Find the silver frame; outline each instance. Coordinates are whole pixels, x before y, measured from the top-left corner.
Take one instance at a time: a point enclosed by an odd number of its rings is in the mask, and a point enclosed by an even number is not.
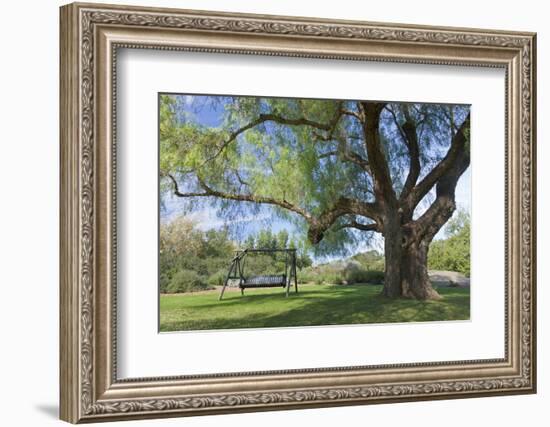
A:
[[[535,80],[536,34],[530,33],[314,19],[76,3],[61,7],[61,38],[60,131],[61,139],[60,350],[61,419],[75,423],[80,422],[328,406],[529,393],[536,391],[536,287]],[[392,365],[341,367],[156,378],[116,379],[116,117],[116,60],[118,48],[155,49],[258,55],[274,55],[328,59],[500,67],[506,69],[506,174],[503,178],[506,186],[506,284],[505,357],[501,359]]]

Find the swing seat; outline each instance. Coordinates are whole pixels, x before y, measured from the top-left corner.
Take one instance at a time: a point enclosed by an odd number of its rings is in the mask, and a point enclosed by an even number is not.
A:
[[[250,277],[244,279],[239,286],[241,289],[252,288],[280,287],[284,287],[287,285],[286,280],[286,275],[262,275],[258,276],[254,276]]]
[[[286,290],[286,296],[288,297],[291,284],[293,282],[296,294],[298,291],[298,285],[296,269],[296,249],[247,249],[237,251],[233,259],[220,293],[219,300],[223,299],[224,292],[230,281],[238,280],[241,293],[244,296],[244,290],[248,288],[260,288],[281,287]],[[278,274],[246,276],[244,266],[246,257],[258,253],[285,253],[285,259],[284,274]]]

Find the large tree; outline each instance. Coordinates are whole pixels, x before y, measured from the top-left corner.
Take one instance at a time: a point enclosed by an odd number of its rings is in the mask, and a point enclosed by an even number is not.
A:
[[[428,280],[427,257],[430,242],[456,210],[455,191],[458,180],[470,164],[469,139],[470,116],[468,106],[434,104],[243,97],[194,97],[161,96],[160,124],[161,162],[160,171],[163,188],[176,196],[191,200],[197,209],[204,202],[217,205],[222,213],[249,212],[267,205],[278,215],[293,220],[302,228],[313,247],[333,247],[381,234],[384,238],[385,266],[384,295],[391,297],[405,296],[424,300],[440,298]],[[208,126],[205,119],[224,114],[223,118]]]

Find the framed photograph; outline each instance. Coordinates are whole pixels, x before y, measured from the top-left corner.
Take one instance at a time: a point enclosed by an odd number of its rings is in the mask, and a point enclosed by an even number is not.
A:
[[[61,8],[61,63],[60,106],[61,161],[60,418],[73,423],[83,422],[530,393],[536,392],[536,333],[535,33],[451,28],[72,3]]]

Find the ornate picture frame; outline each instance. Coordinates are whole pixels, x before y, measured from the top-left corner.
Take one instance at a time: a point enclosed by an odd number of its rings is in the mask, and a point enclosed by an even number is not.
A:
[[[528,393],[536,392],[536,115],[536,35],[529,33],[345,21],[76,3],[61,7],[60,118],[61,153],[60,256],[60,418],[71,423],[300,408]],[[302,369],[287,371],[248,372],[166,377],[121,379],[117,378],[116,209],[116,61],[118,48],[166,50],[350,60],[462,66],[499,67],[506,71],[505,104],[505,206],[505,357],[499,359]]]

